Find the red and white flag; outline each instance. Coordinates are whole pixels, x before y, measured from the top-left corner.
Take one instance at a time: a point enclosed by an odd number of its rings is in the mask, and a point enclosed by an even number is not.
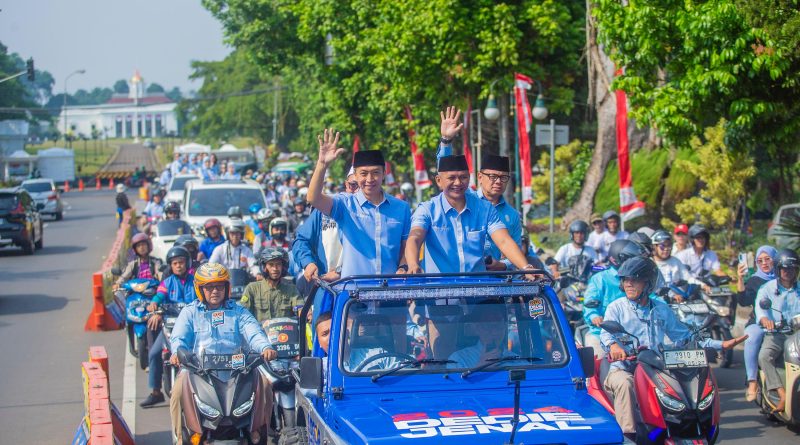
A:
[[[527,98],[527,90],[530,90],[533,82],[531,78],[515,72],[515,84],[514,88],[516,107],[516,113],[518,134],[520,167],[523,215],[527,214],[530,208],[532,201],[532,195],[531,180],[532,176],[531,165],[531,152],[529,136],[532,125],[532,117],[530,105]]]
[[[467,111],[463,117],[462,137],[463,145],[463,153],[466,159],[468,165],[470,176],[470,187],[476,190],[476,180],[475,167],[473,162],[472,149],[470,145],[469,130],[469,126],[471,122],[471,104],[468,104]]]
[[[360,136],[357,134],[356,133],[353,144],[353,148],[352,152],[355,153],[360,151]]]
[[[629,151],[628,128],[627,97],[623,90],[615,90],[616,102],[616,132],[620,186],[619,191],[621,220],[626,221],[645,214],[645,203],[638,200],[634,191],[630,164]],[[619,69],[616,74],[620,75],[623,71]]]
[[[425,167],[423,154],[418,149],[415,139],[415,132],[411,126],[412,121],[413,123],[413,118],[410,107],[406,106],[405,112],[409,125],[409,130],[408,130],[412,156],[414,165],[414,172],[416,187],[420,190],[431,187],[431,182],[428,177],[427,171]]]
[[[394,187],[398,186],[398,185],[393,175],[392,168],[391,170],[391,165],[389,162],[385,162],[385,185],[389,187]]]

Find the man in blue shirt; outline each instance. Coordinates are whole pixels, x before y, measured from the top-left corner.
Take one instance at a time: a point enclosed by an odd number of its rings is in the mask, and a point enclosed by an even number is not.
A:
[[[200,255],[199,260],[208,260],[211,256],[216,247],[222,245],[226,240],[222,233],[222,224],[217,218],[211,218],[204,222],[204,229],[207,236],[199,245]]]
[[[652,260],[640,257],[635,257],[625,261],[618,271],[622,289],[626,297],[618,299],[610,304],[605,314],[605,321],[615,321],[621,324],[628,333],[638,338],[641,346],[647,347],[652,350],[658,350],[663,347],[665,335],[676,345],[681,346],[692,339],[692,332],[677,319],[668,305],[651,294],[655,288],[658,277],[658,268]],[[601,342],[608,352],[611,368],[604,382],[604,389],[613,396],[616,419],[624,434],[636,434],[635,417],[636,398],[634,390],[633,362],[625,361],[629,354],[625,344],[619,343],[618,337],[606,331],[601,332]],[[719,349],[729,349],[746,340],[747,336],[723,341],[707,339],[699,342],[699,346]]]
[[[326,129],[323,136],[318,137],[320,147],[318,161],[309,185],[307,200],[323,214],[331,217],[337,224],[342,234],[343,261],[341,276],[401,273],[405,271],[402,256],[410,228],[410,207],[407,203],[385,193],[382,187],[385,171],[385,162],[380,151],[362,151],[354,153],[353,162],[355,177],[360,189],[355,194],[324,195],[323,188],[325,173],[332,162],[345,151],[338,147],[339,134],[330,129]]]

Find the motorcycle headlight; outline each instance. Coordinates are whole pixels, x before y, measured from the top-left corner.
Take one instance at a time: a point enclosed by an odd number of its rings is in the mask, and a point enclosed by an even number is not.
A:
[[[147,283],[145,282],[141,282],[143,283],[138,283],[131,286],[132,290],[137,293],[142,293],[146,288],[147,290]]]
[[[659,388],[655,387],[655,392],[660,402],[668,409],[675,412],[679,412],[683,411],[686,407],[684,403],[669,396],[660,390]]]
[[[194,398],[196,405],[203,416],[208,417],[211,421],[217,418],[221,415],[220,411],[209,405],[203,402],[198,398],[195,393]]]
[[[240,405],[232,411],[233,416],[237,417],[241,417],[247,414],[251,409],[253,405],[254,399],[254,393],[252,393],[250,399],[246,401]]]
[[[701,411],[707,409],[712,403],[715,395],[715,391],[713,389],[709,394],[698,403],[697,408]]]

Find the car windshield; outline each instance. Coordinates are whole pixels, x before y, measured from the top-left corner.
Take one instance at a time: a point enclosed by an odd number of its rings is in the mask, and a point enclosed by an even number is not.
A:
[[[191,191],[187,213],[191,216],[215,216],[226,215],[228,210],[232,206],[238,206],[243,209],[247,209],[252,203],[257,203],[264,207],[266,206],[262,191],[261,190],[249,188],[214,188],[212,189],[195,189]]]
[[[170,191],[184,190],[185,185],[187,181],[199,179],[195,177],[175,177],[171,183],[170,187]]]
[[[157,228],[157,232],[160,237],[167,236],[171,236],[187,234],[191,234],[190,228],[186,222],[181,220],[166,220],[158,223]]]
[[[23,183],[22,186],[24,189],[31,193],[49,192],[53,190],[52,184],[47,182],[34,182],[32,183]]]
[[[340,366],[345,373],[357,374],[382,372],[406,364],[398,373],[415,372],[448,372],[467,369],[496,361],[487,371],[500,370],[510,367],[557,367],[565,365],[568,359],[565,343],[549,301],[541,296],[526,295],[496,298],[478,297],[451,299],[438,298],[384,301],[350,301],[346,307],[345,318],[345,331],[341,349]],[[408,367],[409,361],[422,360],[429,362]]]
[[[10,210],[17,206],[17,199],[15,195],[11,194],[0,194],[0,209]]]

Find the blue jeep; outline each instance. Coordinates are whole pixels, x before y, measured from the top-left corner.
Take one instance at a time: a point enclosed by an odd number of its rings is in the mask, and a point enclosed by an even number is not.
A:
[[[298,419],[303,426],[283,431],[279,444],[349,444],[490,444],[513,443],[536,444],[602,444],[625,443],[625,439],[614,418],[585,391],[585,377],[595,369],[592,349],[577,349],[569,333],[569,327],[556,296],[546,282],[527,282],[488,272],[468,274],[407,275],[346,278],[318,290],[317,304],[326,300],[332,316],[328,354],[304,352],[297,375]],[[309,297],[300,320],[304,320],[312,301]]]

